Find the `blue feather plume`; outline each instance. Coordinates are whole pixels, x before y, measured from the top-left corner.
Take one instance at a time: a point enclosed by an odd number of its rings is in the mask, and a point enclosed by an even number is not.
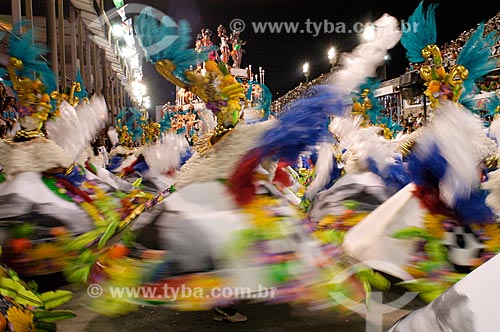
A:
[[[476,223],[491,223],[495,222],[496,218],[495,214],[492,211],[487,205],[485,201],[489,191],[483,190],[478,189],[471,192],[470,197],[459,197],[455,203],[454,210],[461,221],[467,224]]]
[[[495,30],[484,37],[485,24],[481,22],[465,44],[458,56],[456,63],[459,65],[463,65],[469,72],[468,78],[463,83],[463,92],[459,101],[463,104],[474,95],[477,81],[492,71],[497,67],[497,59],[492,57],[492,46],[494,46],[498,40]]]
[[[313,164],[314,165],[315,165],[319,156],[319,152],[317,148],[314,148],[312,152],[311,151],[310,159]]]
[[[435,11],[437,4],[430,3],[427,7],[426,12],[423,7],[423,1],[421,1],[415,11],[408,19],[407,26],[408,28],[404,29],[400,40],[406,51],[406,55],[409,61],[415,63],[423,62],[425,60],[420,52],[428,45],[435,44],[437,39],[437,32],[435,18]]]
[[[340,93],[338,88],[332,85],[319,85],[312,87],[314,94],[308,98],[300,99],[292,104],[291,109],[280,118],[275,126],[264,133],[254,148],[249,151],[239,162],[234,173],[229,178],[229,191],[238,204],[247,204],[252,200],[255,190],[252,179],[253,170],[266,158],[271,158],[293,164],[304,151],[308,151],[320,142],[332,142],[333,138],[328,128],[331,116],[347,116],[347,110],[344,103],[344,95]]]
[[[409,183],[410,183],[410,175],[406,169],[405,165],[400,157],[395,157],[394,163],[386,166],[386,169],[382,170],[378,167],[376,162],[373,158],[369,157],[367,161],[368,161],[368,167],[370,171],[380,176],[388,187],[398,190],[401,189]]]
[[[427,153],[425,158],[413,153],[408,156],[408,170],[411,182],[419,186],[424,186],[437,188],[441,179],[443,179],[449,165],[436,145],[432,145]],[[494,214],[485,202],[487,192],[476,188],[472,188],[470,195],[457,198],[453,206],[448,207],[454,211],[459,221],[468,224],[478,222],[491,222],[495,220]]]
[[[111,172],[115,170],[119,167],[120,167],[124,159],[122,156],[117,155],[112,157],[107,168]]]
[[[154,64],[162,60],[171,60],[176,66],[173,74],[183,82],[189,83],[185,75],[185,71],[208,59],[208,54],[217,47],[210,47],[199,52],[193,48],[188,48],[192,40],[190,23],[184,20],[180,20],[178,25],[168,16],[164,15],[161,19],[157,18],[151,7],[145,7],[134,21],[134,29],[140,45],[143,49],[147,60]]]
[[[437,145],[433,144],[428,148],[427,158],[425,160],[420,156],[415,153],[411,153],[407,158],[407,166],[411,181],[419,186],[426,186],[437,187],[439,182],[445,175],[448,164],[446,160],[442,155]]]
[[[145,160],[143,155],[141,155],[138,159],[136,163],[133,168],[134,170],[135,171],[141,174],[143,174],[149,170],[150,169],[146,161]]]
[[[292,163],[297,159],[300,153],[309,149],[314,146],[322,139],[332,139],[332,136],[328,129],[329,121],[329,116],[346,116],[346,110],[342,98],[338,97],[332,86],[325,85],[313,87],[314,93],[313,97],[301,99],[293,104],[288,112],[279,118],[279,125],[266,132],[261,139],[261,145],[257,148],[266,156],[274,155],[278,160],[282,158]]]
[[[188,148],[181,156],[181,161],[179,166],[181,166],[185,164],[193,155],[193,150],[190,148]]]

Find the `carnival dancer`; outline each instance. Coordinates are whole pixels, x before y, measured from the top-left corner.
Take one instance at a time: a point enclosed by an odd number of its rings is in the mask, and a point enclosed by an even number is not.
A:
[[[134,113],[138,114],[137,110],[125,108],[118,114],[118,123],[116,128],[111,128],[107,135],[112,137],[113,147],[110,153],[111,160],[107,168],[113,175],[148,192],[161,192],[173,185],[176,174],[180,168],[192,154],[191,149],[182,131],[175,129],[169,115],[165,114],[164,118],[159,123],[153,122],[147,122],[139,115],[134,117]],[[141,142],[139,147],[131,147],[135,142]],[[127,122],[121,123],[124,118],[128,118]]]
[[[373,96],[376,85],[372,78],[368,78],[357,90],[361,91],[362,103],[355,99],[350,117],[335,117],[330,124],[330,130],[334,138],[334,142],[327,144],[323,144],[320,148],[316,169],[315,178],[307,189],[304,202],[310,217],[320,229],[339,232],[343,234],[397,191],[409,182],[401,156],[388,139],[383,136],[383,128],[379,126],[380,116],[379,111],[381,107]]]
[[[227,36],[227,31],[225,27],[221,25],[219,25],[218,29],[217,27],[218,36],[220,39],[220,49],[219,47],[220,53],[220,57],[219,55],[220,61],[221,61],[227,64],[229,60],[231,51],[230,50],[229,40],[229,36]]]
[[[246,41],[243,41],[240,36],[240,32],[235,30],[231,32],[229,39],[232,48],[230,53],[233,61],[232,67],[235,68],[240,68],[243,54],[245,50],[241,47],[246,44]]]
[[[484,34],[484,24],[480,23],[458,56],[456,64],[447,71],[443,68],[439,49],[435,44],[435,4],[430,4],[425,11],[421,2],[408,21],[425,28],[404,32],[401,41],[411,62],[422,62],[428,57],[432,57],[432,65],[422,65],[420,72],[427,88],[425,94],[429,97],[434,114],[429,124],[413,133],[400,145],[407,165],[411,182],[374,211],[346,234],[343,245],[348,254],[362,261],[369,261],[371,266],[404,281],[400,284],[417,293],[426,301],[431,301],[468,273],[495,255],[500,249],[496,240],[500,235],[496,219],[498,214],[488,203],[487,196],[492,187],[488,184],[496,167],[498,148],[495,142],[488,137],[480,119],[460,103],[461,96],[468,93],[476,81],[496,67],[491,57],[491,46],[497,41],[493,34]]]
[[[20,276],[36,276],[67,272],[71,274],[67,269],[70,264],[79,272],[86,274],[78,260],[85,259],[84,251],[91,248],[104,248],[110,238],[120,233],[127,222],[136,217],[147,202],[153,203],[154,196],[135,190],[128,192],[119,191],[98,178],[88,179],[84,165],[76,163],[80,156],[85,154],[85,149],[103,126],[107,117],[106,103],[102,97],[95,95],[75,109],[64,95],[57,92],[55,77],[46,62],[42,61],[40,48],[32,43],[32,30],[26,30],[22,21],[15,29],[9,40],[9,51],[8,79],[17,95],[19,106],[19,129],[12,140],[0,141],[0,163],[3,167],[0,188],[0,213],[2,237],[2,261],[17,271]]]

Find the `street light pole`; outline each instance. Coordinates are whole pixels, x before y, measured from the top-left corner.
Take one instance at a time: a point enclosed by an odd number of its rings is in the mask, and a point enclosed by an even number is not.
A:
[[[306,84],[308,81],[309,74],[310,70],[310,67],[308,62],[307,62],[303,64],[303,72],[305,76],[306,80]]]
[[[384,57],[383,74],[383,80],[387,80],[387,71],[388,61],[392,60],[390,54],[386,54]]]
[[[331,47],[328,51],[328,58],[331,66],[330,71],[332,71],[334,70],[334,66],[336,57],[336,51],[334,47]]]

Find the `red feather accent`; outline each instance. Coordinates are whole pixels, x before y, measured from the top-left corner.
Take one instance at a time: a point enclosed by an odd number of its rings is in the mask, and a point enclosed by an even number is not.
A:
[[[283,186],[288,187],[292,186],[293,182],[291,177],[289,173],[283,168],[282,167],[278,167],[275,172],[275,175],[273,179],[273,182],[277,182],[282,184]]]
[[[257,149],[251,151],[242,159],[234,172],[229,179],[229,191],[238,205],[245,205],[251,202],[255,195],[254,175],[254,171],[260,163],[262,158],[262,152]]]
[[[441,201],[440,197],[440,193],[438,188],[434,188],[423,186],[416,186],[416,188],[413,192],[414,196],[418,198],[423,206],[428,209],[430,213],[441,214],[455,219],[455,215],[452,209],[449,208],[445,203]]]
[[[136,159],[127,167],[126,167],[122,170],[122,174],[124,175],[128,175],[134,172],[135,171],[134,168],[136,165],[138,161],[138,159]]]
[[[92,204],[93,200],[85,191],[84,191],[74,186],[67,180],[63,178],[58,178],[57,181],[59,183],[66,189],[70,191],[74,194],[79,196],[87,202]]]

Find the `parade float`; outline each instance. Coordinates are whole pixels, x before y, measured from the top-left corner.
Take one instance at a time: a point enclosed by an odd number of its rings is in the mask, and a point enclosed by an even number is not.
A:
[[[219,40],[218,48],[214,42],[211,29],[202,29],[195,41],[195,52],[202,52],[208,48],[210,51],[207,60],[214,61],[224,65],[228,74],[235,79],[226,90],[233,88],[245,88],[236,92],[245,94],[245,115],[246,122],[267,120],[271,114],[270,108],[272,99],[272,94],[269,89],[264,83],[264,71],[261,67],[258,74],[253,73],[252,64],[244,68],[241,67],[244,51],[243,46],[247,43],[242,40],[238,31],[232,31],[228,34],[227,29],[220,24],[217,29],[217,36]],[[178,132],[186,132],[188,136],[198,136],[214,128],[214,123],[210,105],[206,105],[206,101],[192,90],[183,85],[176,85],[176,98],[175,105],[165,105],[161,115],[168,114],[172,123],[172,128]],[[190,67],[192,71],[203,76],[211,71],[206,67],[207,61],[202,61]]]

